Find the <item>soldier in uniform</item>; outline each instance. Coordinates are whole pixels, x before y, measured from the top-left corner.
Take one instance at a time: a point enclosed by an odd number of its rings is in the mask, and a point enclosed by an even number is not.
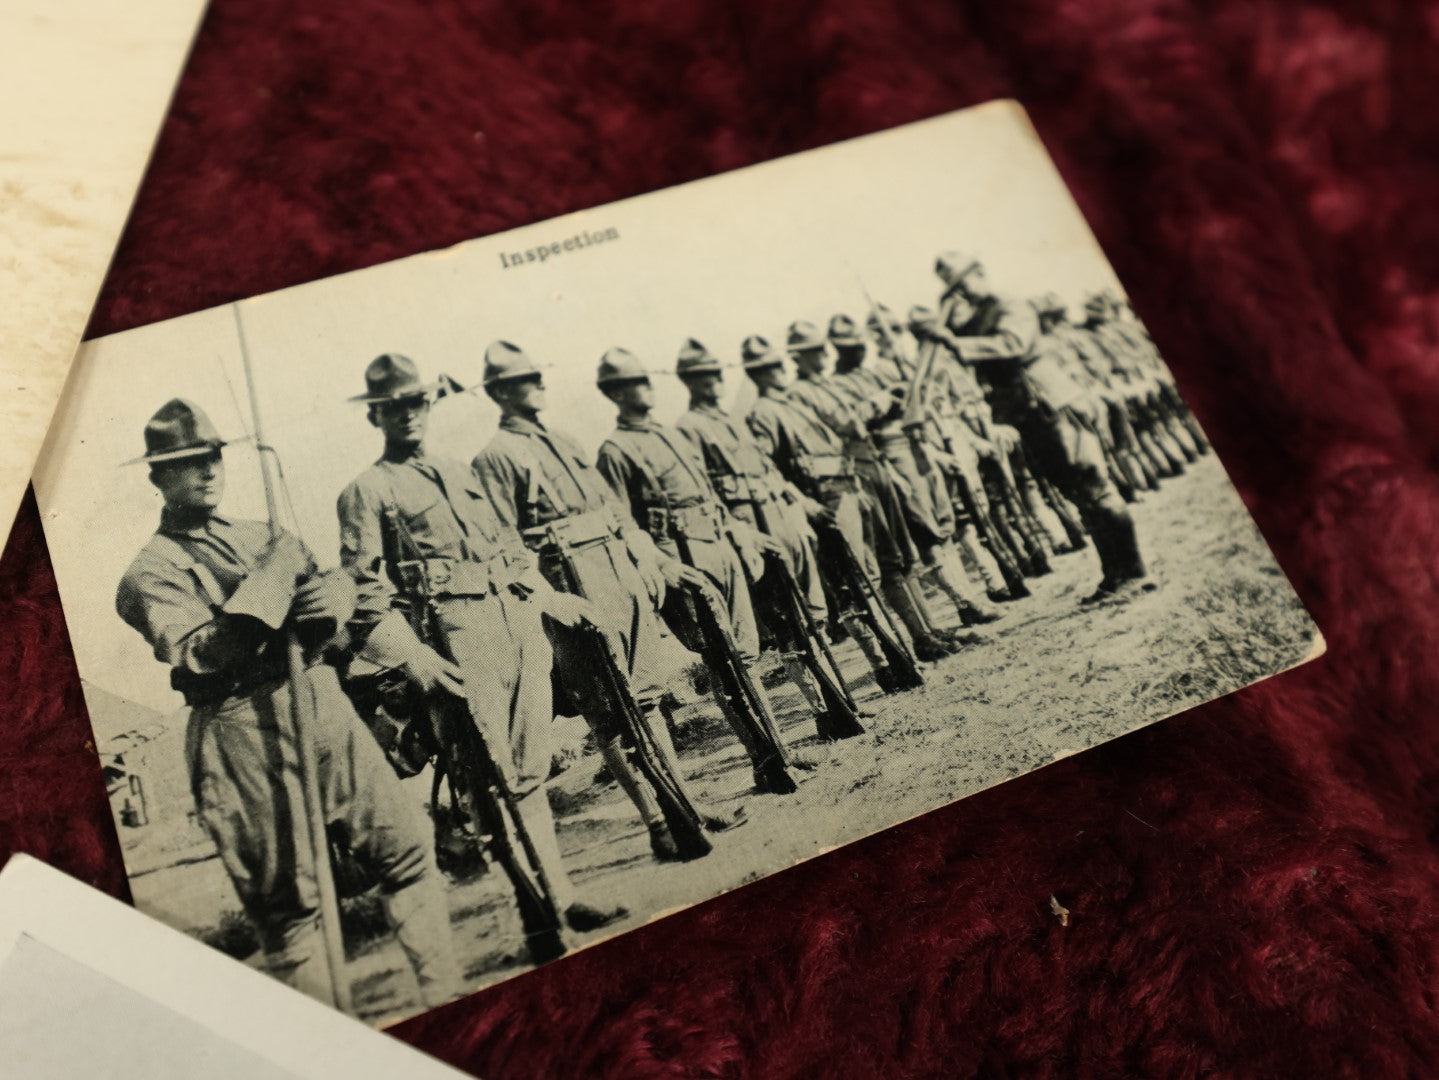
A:
[[[953,312],[966,311],[963,322],[937,325],[927,330],[962,363],[983,367],[990,384],[995,414],[1020,427],[1044,469],[1076,507],[1100,557],[1102,580],[1086,601],[1127,597],[1153,588],[1141,556],[1133,520],[1108,475],[1098,435],[1075,407],[1084,394],[1053,356],[1038,348],[1039,329],[1034,310],[1026,303],[1000,298],[988,284],[982,264],[975,258],[947,252],[936,261],[936,271],[946,286],[946,302],[952,295],[958,303],[945,305]]]
[[[1119,339],[1125,341],[1139,359],[1139,365],[1145,372],[1151,391],[1147,399],[1155,423],[1167,433],[1169,440],[1191,463],[1208,450],[1207,442],[1179,393],[1175,379],[1146,328],[1138,319],[1128,299],[1122,299],[1111,290],[1104,290],[1100,295],[1105,302],[1107,323]]]
[[[825,518],[825,507],[803,493],[782,475],[746,426],[728,415],[719,402],[724,379],[722,365],[702,343],[690,338],[680,350],[675,372],[690,393],[690,407],[674,425],[700,453],[714,488],[732,516],[768,536],[780,549],[811,618],[822,635],[830,613],[818,562],[817,540],[811,522]],[[787,673],[817,714],[825,707],[799,657],[786,650],[780,654]],[[751,598],[759,603],[759,591]]]
[[[970,368],[953,362],[936,364],[932,370],[926,437],[939,452],[938,459],[956,516],[955,543],[962,557],[986,587],[988,599],[997,602],[1018,600],[1029,594],[1016,566],[1010,575],[1016,580],[1012,588],[995,556],[982,538],[981,526],[995,543],[988,521],[990,509],[982,475],[981,460],[998,454],[994,446],[979,431],[979,412],[985,403],[979,385]],[[923,328],[936,321],[935,311],[923,305],[914,305],[907,314],[909,332],[919,341],[923,339]]]
[[[1143,473],[1116,441],[1110,413],[1110,400],[1118,400],[1126,427],[1128,422],[1121,397],[1113,392],[1107,378],[1108,365],[1095,342],[1084,332],[1069,322],[1065,303],[1056,293],[1050,292],[1031,300],[1039,321],[1040,332],[1039,347],[1050,350],[1058,362],[1083,391],[1083,396],[1076,404],[1087,420],[1091,420],[1102,444],[1110,476],[1127,503],[1138,501],[1136,486],[1146,486]]]
[[[954,544],[955,514],[942,476],[938,470],[922,471],[913,448],[906,418],[893,410],[893,402],[905,394],[911,381],[877,369],[867,363],[868,346],[852,319],[841,313],[831,319],[827,335],[837,357],[832,383],[847,391],[856,410],[871,409],[875,418],[868,424],[871,438],[900,483],[895,485],[902,503],[906,522],[925,568],[922,575],[953,603],[964,626],[995,621],[999,615],[974,596]],[[899,356],[892,352],[886,365],[894,372],[898,368]],[[915,436],[923,438],[923,418],[919,420]]]
[[[624,908],[604,909],[578,899],[562,862],[545,785],[551,762],[551,649],[542,618],[568,628],[597,617],[585,600],[551,589],[512,525],[500,522],[466,464],[425,452],[424,441],[437,384],[424,384],[410,358],[388,353],[375,359],[365,371],[366,393],[350,399],[368,405],[368,421],[384,434],[383,455],[346,487],[338,499],[341,563],[356,583],[358,599],[350,627],[355,642],[363,644],[357,658],[383,668],[400,669],[427,694],[448,693],[462,699],[515,797],[516,809],[541,865],[533,868],[550,884],[556,909],[570,929],[586,933],[626,915]],[[386,538],[386,529],[403,529],[416,556],[405,569],[422,572],[448,658],[418,636],[401,610],[419,601],[396,591],[395,537]]]
[[[286,637],[293,632],[303,645],[306,664],[298,690],[313,728],[319,774],[307,779],[318,787],[326,823],[342,831],[353,854],[380,882],[384,911],[417,977],[424,1005],[439,1005],[461,992],[445,900],[425,820],[344,694],[325,651],[351,616],[356,591],[343,570],[320,572],[303,542],[262,522],[230,519],[217,513],[225,488],[223,441],[199,407],[176,398],[163,406],[146,425],[144,462],[165,502],[159,526],[119,583],[115,605],[121,618],[144,637],[191,709],[186,734],[186,761],[198,814],[261,941],[271,973],[313,997],[330,998],[318,910],[318,887],[307,832],[298,750],[293,740]]]
[[[659,707],[664,688],[680,676],[689,656],[663,625],[657,612],[668,587],[667,572],[679,583],[683,568],[664,558],[573,440],[539,421],[546,400],[542,374],[525,352],[513,343],[497,340],[486,349],[484,387],[502,411],[499,429],[473,462],[473,471],[502,521],[520,532],[526,544],[540,555],[540,568],[555,589],[566,590],[566,582],[549,549],[554,542],[564,546],[580,577],[581,589],[598,610],[601,626],[617,640],[634,695],[674,776],[682,776]],[[630,764],[600,688],[591,680],[594,663],[589,637],[557,627],[552,634],[559,688],[567,712],[583,715],[590,724],[606,765],[634,804],[648,828],[655,857],[668,861],[679,854],[653,793]],[[705,827],[719,832],[737,821],[707,813]]]
[[[869,524],[859,505],[860,486],[842,440],[801,400],[791,395],[781,357],[765,339],[757,335],[747,338],[742,345],[743,368],[757,388],[759,396],[747,417],[747,424],[760,447],[772,459],[782,475],[822,509],[810,518],[815,525],[834,529],[872,581],[879,578],[879,569],[868,539]],[[856,642],[870,664],[879,687],[889,693],[900,688],[900,682],[886,662],[873,635],[861,619],[852,612],[838,612],[844,628]]]
[[[1084,329],[1109,360],[1112,384],[1122,396],[1137,443],[1158,478],[1169,478],[1183,474],[1186,454],[1161,423],[1153,407],[1157,404],[1158,388],[1145,363],[1144,349],[1114,321],[1111,299],[1101,292],[1092,295],[1086,300]]]
[[[701,453],[678,432],[653,420],[654,395],[648,374],[630,351],[617,347],[602,355],[596,385],[619,409],[616,429],[599,448],[596,465],[637,522],[644,524],[664,557],[684,563],[676,574],[723,601],[714,614],[726,620],[746,669],[755,668],[760,658],[760,637],[746,576],[757,582],[764,574],[764,551],[778,547],[748,523],[732,517],[713,489]],[[717,681],[715,687],[721,708],[752,759],[758,791],[793,790],[793,782],[774,772],[769,749],[756,739]],[[673,588],[662,611],[669,626],[693,652],[704,653],[705,635],[682,606],[679,590]],[[752,679],[753,690],[766,714],[769,710],[762,685]],[[782,754],[778,763],[805,767],[813,763]],[[763,723],[763,717],[752,717],[749,723]]]
[[[861,505],[868,522],[867,534],[879,568],[881,587],[886,603],[906,627],[919,660],[936,661],[954,653],[960,644],[973,643],[974,637],[959,638],[937,630],[914,577],[920,555],[905,518],[903,501],[893,476],[870,435],[870,426],[899,416],[902,404],[902,394],[878,391],[856,402],[827,375],[827,346],[824,338],[812,323],[797,320],[788,330],[787,349],[796,366],[797,378],[789,388],[789,397],[800,402],[839,437],[845,454],[867,497]]]

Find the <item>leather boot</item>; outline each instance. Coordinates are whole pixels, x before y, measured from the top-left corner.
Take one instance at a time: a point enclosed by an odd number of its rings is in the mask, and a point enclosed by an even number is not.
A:
[[[955,651],[930,632],[927,621],[911,595],[906,579],[902,575],[890,574],[883,579],[881,591],[887,604],[907,631],[913,645],[915,656],[922,661],[936,661],[951,655]]]

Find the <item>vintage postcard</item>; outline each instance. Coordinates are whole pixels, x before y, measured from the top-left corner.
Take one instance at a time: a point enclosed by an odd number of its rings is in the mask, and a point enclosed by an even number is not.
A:
[[[999,102],[89,343],[79,359],[35,482],[137,905],[144,911],[373,1024],[412,1014],[1294,666],[1322,651],[1322,639],[1279,570],[1021,109]]]

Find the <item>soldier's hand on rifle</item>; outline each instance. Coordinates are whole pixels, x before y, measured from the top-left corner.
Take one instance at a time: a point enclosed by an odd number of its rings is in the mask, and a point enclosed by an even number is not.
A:
[[[573,628],[586,624],[595,627],[601,627],[601,620],[597,610],[591,602],[585,598],[577,595],[555,591],[546,603],[545,614],[561,626]]]
[[[330,621],[337,625],[346,622],[354,612],[356,593],[354,580],[342,570],[335,569],[313,576],[301,586],[296,595],[290,611],[290,616],[298,622]]]
[[[673,557],[663,556],[661,566],[667,586],[674,588],[686,586],[701,588],[708,586],[709,578],[700,571]]]
[[[837,520],[834,511],[830,508],[814,499],[806,498],[803,505],[807,519],[813,524],[828,526],[834,526]]]
[[[270,540],[257,562],[255,571],[278,577],[289,577],[293,582],[309,572],[312,565],[308,554],[298,538],[288,532],[281,532]]]
[[[427,645],[419,644],[403,665],[407,675],[414,684],[427,693],[443,691],[457,697],[463,697],[465,693],[463,674],[457,666],[443,657]]]

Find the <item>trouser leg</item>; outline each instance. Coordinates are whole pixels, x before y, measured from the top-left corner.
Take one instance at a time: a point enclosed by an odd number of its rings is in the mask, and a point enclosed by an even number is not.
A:
[[[518,814],[530,838],[539,865],[535,868],[540,871],[548,883],[557,910],[562,914],[574,901],[574,888],[563,862],[558,843],[556,828],[546,790],[541,787],[516,800]]]
[[[333,1005],[334,1001],[323,937],[318,916],[309,916],[262,933],[267,969],[272,976],[310,997]]]
[[[1006,588],[1006,582],[997,561],[980,539],[977,527],[972,523],[966,523],[957,532],[956,541],[961,551],[974,565],[977,574],[987,591],[1000,592]]]
[[[786,652],[781,655],[781,661],[788,678],[799,691],[812,711],[818,714],[825,711],[825,706],[811,675],[799,657],[795,653]]]
[[[417,978],[422,1002],[426,1007],[433,1007],[455,999],[462,991],[462,976],[454,953],[448,907],[443,891],[436,879],[428,875],[420,881],[381,898],[386,917]]]
[[[973,587],[965,571],[955,544],[949,541],[935,549],[935,562],[931,569],[936,586],[952,601],[964,622],[988,621],[997,615],[992,606]]]
[[[632,766],[619,737],[600,743],[599,752],[610,772],[635,807],[644,823],[652,829],[664,825],[664,817],[648,785]]]
[[[887,666],[882,652],[869,626],[857,615],[845,615],[843,619],[843,625],[857,645],[871,667],[876,674]]]
[[[907,580],[903,575],[891,572],[883,575],[881,591],[887,605],[895,614],[916,646],[930,642],[932,637],[927,619],[916,604]]]

